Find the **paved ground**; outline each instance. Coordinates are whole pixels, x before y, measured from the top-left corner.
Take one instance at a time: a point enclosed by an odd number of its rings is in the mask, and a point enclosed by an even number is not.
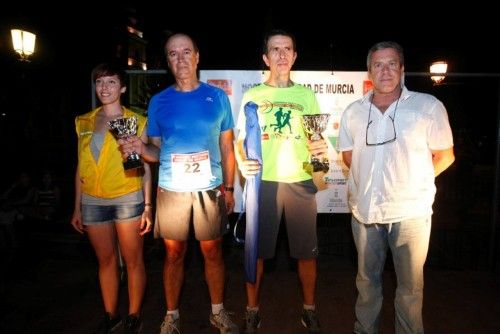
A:
[[[13,253],[3,252],[0,292],[0,333],[90,333],[103,312],[98,288],[96,263],[90,247],[85,237],[80,237],[64,227],[65,233],[36,233],[22,243],[22,247]],[[500,333],[500,277],[489,272],[452,271],[431,267],[426,268],[426,282],[424,316],[427,333]],[[350,249],[339,255],[334,246],[322,245],[326,251],[319,257],[318,304],[323,333],[351,333],[354,319],[353,310],[356,294],[354,282],[356,269]],[[299,321],[301,306],[300,290],[293,263],[286,255],[286,243],[279,248],[277,260],[269,263],[262,290],[262,325],[260,333],[306,333]],[[183,333],[217,333],[209,324],[208,317],[209,307],[208,294],[203,277],[202,261],[194,242],[190,248],[186,264],[186,280],[182,294],[181,311]],[[157,333],[165,311],[161,275],[163,252],[161,246],[149,237],[146,244],[146,258],[148,277],[148,286],[143,309],[144,328],[143,333]],[[246,298],[243,283],[242,248],[228,238],[225,247],[225,255],[227,266],[226,308],[234,312],[236,321],[242,325]],[[392,270],[387,269],[384,278],[385,297],[381,331],[385,334],[394,333],[392,300],[395,280]],[[122,313],[126,313],[127,289],[121,289]]]

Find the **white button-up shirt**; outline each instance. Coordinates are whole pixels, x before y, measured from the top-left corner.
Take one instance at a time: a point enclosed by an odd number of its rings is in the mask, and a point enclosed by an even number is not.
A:
[[[394,101],[384,113],[371,103],[372,91],[368,92],[363,98],[354,102],[346,108],[342,116],[339,138],[339,147],[341,151],[352,151],[352,160],[348,178],[349,205],[355,218],[364,224],[383,223],[393,223],[409,219],[431,215],[436,188],[434,182],[434,170],[431,150],[443,150],[453,147],[452,134],[446,110],[442,103],[431,95],[409,91],[404,86],[399,100]],[[393,121],[397,140],[381,145],[369,146],[365,143],[381,143],[394,138]],[[371,110],[370,117],[371,125],[367,128],[370,106]]]

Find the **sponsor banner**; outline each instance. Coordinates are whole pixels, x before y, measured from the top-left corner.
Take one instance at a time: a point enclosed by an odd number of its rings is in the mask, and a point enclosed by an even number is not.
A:
[[[291,71],[291,77],[293,81],[309,88],[315,92],[322,113],[327,113],[331,114],[326,131],[322,132],[329,145],[329,151],[330,169],[325,178],[328,188],[318,192],[316,196],[318,207],[318,212],[325,213],[344,213],[349,212],[347,201],[347,184],[346,180],[348,171],[342,161],[341,153],[337,149],[340,119],[343,111],[350,103],[362,97],[365,92],[371,88],[366,72],[341,72],[321,71]],[[236,124],[243,94],[249,89],[263,82],[268,75],[266,71],[212,70],[201,70],[200,75],[200,80],[221,88],[225,91],[230,100],[234,119]],[[242,184],[238,175],[236,175],[235,188],[236,211],[240,211],[242,207]],[[237,128],[234,135],[237,136]]]

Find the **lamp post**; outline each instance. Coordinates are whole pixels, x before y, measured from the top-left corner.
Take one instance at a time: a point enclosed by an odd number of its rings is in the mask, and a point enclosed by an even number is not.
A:
[[[11,32],[13,47],[16,52],[20,55],[22,61],[29,61],[28,57],[34,53],[35,47],[36,35],[30,32],[17,29],[12,29]]]

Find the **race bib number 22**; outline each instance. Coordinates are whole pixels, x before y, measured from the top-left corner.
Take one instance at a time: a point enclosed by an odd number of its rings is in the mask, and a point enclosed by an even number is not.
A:
[[[190,188],[204,188],[209,186],[213,177],[211,171],[209,152],[208,151],[186,154],[171,154],[172,180],[175,185]]]

